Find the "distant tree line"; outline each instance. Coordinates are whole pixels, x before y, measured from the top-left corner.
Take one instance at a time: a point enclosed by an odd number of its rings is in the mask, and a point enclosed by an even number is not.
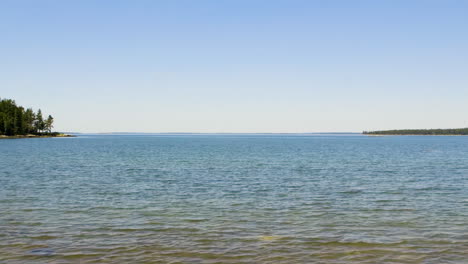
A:
[[[457,129],[412,129],[394,130],[372,131],[364,131],[363,134],[374,135],[468,135],[468,128],[459,128]]]
[[[45,119],[40,109],[35,113],[32,108],[25,109],[24,107],[16,105],[15,101],[10,99],[0,99],[0,135],[4,135],[8,136],[32,134],[37,135],[51,133],[52,131],[54,118],[50,115]]]

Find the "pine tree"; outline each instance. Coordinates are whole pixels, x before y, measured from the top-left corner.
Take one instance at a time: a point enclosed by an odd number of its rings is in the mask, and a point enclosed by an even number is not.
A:
[[[51,133],[53,126],[53,122],[54,120],[52,116],[50,114],[45,122],[45,129],[50,133]]]
[[[23,117],[24,113],[24,108],[22,107],[17,107],[19,108],[15,109],[15,134],[17,134],[21,135],[25,134],[24,127]]]
[[[24,121],[25,133],[27,133],[32,134],[37,133],[34,126],[34,122],[36,118],[34,111],[30,108],[29,108],[25,111],[24,116]]]
[[[35,125],[35,129],[40,133],[44,131],[45,129],[45,123],[42,115],[42,111],[39,109],[36,115]]]

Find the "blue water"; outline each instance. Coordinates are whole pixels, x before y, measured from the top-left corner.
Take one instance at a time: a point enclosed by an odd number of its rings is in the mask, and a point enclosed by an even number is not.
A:
[[[468,136],[404,136],[372,137],[357,135],[82,135],[76,138],[0,139],[0,263],[468,263]]]

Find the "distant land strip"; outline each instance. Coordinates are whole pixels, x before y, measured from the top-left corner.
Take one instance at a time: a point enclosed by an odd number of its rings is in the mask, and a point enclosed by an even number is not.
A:
[[[364,131],[363,134],[368,135],[468,135],[468,128],[457,128],[455,129],[409,129],[393,130],[371,131]]]

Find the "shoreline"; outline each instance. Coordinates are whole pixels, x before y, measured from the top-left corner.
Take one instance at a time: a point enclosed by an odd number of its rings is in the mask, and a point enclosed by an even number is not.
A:
[[[67,137],[76,137],[75,135],[65,134],[57,133],[59,134],[45,135],[31,135],[33,134],[25,135],[16,135],[12,136],[0,135],[0,139],[13,139],[32,138],[49,138],[60,137],[58,138]]]

